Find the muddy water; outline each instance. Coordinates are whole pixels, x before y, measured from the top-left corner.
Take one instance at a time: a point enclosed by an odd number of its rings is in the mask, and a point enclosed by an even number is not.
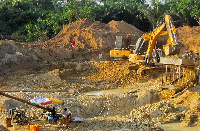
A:
[[[115,94],[122,94],[136,91],[132,89],[111,89],[109,90],[105,90],[97,91],[93,91],[82,93],[85,95],[99,96],[100,95]]]
[[[193,127],[181,127],[181,123],[171,123],[167,124],[163,124],[158,126],[161,127],[163,129],[165,130],[163,131],[198,131],[198,130],[197,126]]]

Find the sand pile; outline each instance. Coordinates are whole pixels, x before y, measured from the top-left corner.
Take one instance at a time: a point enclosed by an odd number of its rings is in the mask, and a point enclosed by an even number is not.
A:
[[[63,28],[57,36],[43,43],[41,43],[44,49],[48,49],[55,53],[59,58],[72,58],[72,53],[74,53],[76,59],[81,60],[85,60],[98,59],[99,52],[103,53],[103,59],[109,59],[109,51],[114,48],[115,38],[118,34],[119,35],[123,36],[123,48],[127,48],[131,44],[136,44],[137,39],[144,33],[133,26],[123,21],[112,21],[107,24],[102,23],[98,21],[92,22],[87,19],[83,19],[70,24],[63,27]],[[178,44],[179,42],[180,53],[183,54],[186,50],[190,50],[196,53],[200,53],[198,46],[200,45],[198,37],[194,37],[199,35],[199,27],[192,27],[187,26],[178,28],[176,33]],[[160,48],[167,42],[167,36],[160,36],[158,40],[157,47]],[[73,52],[70,45],[72,40],[76,41],[76,45]],[[67,56],[63,56],[58,54],[67,54]],[[146,51],[146,49],[143,50]]]
[[[140,36],[142,33],[140,30],[135,27],[131,25],[126,23],[127,22],[121,21],[113,21],[115,20],[111,21],[107,24],[110,26],[112,32],[118,33],[122,35],[133,34],[136,36]]]
[[[193,51],[195,53],[200,53],[200,47],[199,49],[200,43],[200,26],[193,27],[185,26],[183,27],[181,27],[177,28],[177,32],[176,34],[178,42],[179,44],[179,42],[184,44],[186,47],[185,51],[187,49],[189,49],[191,51]]]
[[[17,70],[33,68],[37,70],[48,68],[48,70],[52,70],[56,68],[62,68],[60,67],[56,67],[55,62],[68,61],[72,60],[73,54],[76,61],[82,61],[97,60],[99,52],[103,53],[103,60],[110,60],[109,54],[110,50],[114,48],[115,38],[118,34],[123,36],[123,47],[125,48],[131,44],[135,44],[137,40],[143,33],[139,30],[133,26],[123,21],[112,21],[107,24],[102,23],[98,21],[92,22],[87,19],[83,19],[62,27],[64,28],[55,37],[43,43],[17,43],[13,41],[6,40],[1,42],[0,46],[1,50],[0,52],[1,66],[2,66],[1,71],[2,74],[8,74],[8,72],[12,72]],[[198,46],[200,45],[198,37],[199,35],[199,27],[190,27],[187,26],[183,27],[179,27],[176,34],[178,43],[182,43],[181,46],[181,53],[184,53],[188,48],[193,51],[198,53],[200,52]],[[72,40],[75,40],[75,47],[73,51],[70,45]],[[158,42],[158,48],[161,44],[166,42]],[[168,38],[164,37],[161,41]]]
[[[190,92],[188,91],[186,92],[179,97],[174,99],[174,105],[179,106],[184,106],[190,108],[188,109],[192,109],[196,110],[200,107],[199,106],[200,103],[198,102],[200,97],[198,92]]]

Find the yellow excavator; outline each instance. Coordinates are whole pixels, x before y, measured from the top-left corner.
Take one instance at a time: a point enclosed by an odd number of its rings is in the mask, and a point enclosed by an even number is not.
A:
[[[129,56],[129,61],[136,63],[141,63],[152,64],[159,63],[160,59],[160,57],[163,57],[168,55],[172,55],[176,50],[176,45],[178,45],[177,40],[176,42],[175,32],[176,30],[174,26],[172,25],[171,18],[169,15],[165,15],[165,23],[164,23],[153,31],[152,33],[148,33],[141,36],[141,38],[139,38],[136,44],[136,49],[132,51],[130,55]],[[156,44],[158,37],[166,34],[168,34],[168,38],[167,42],[168,43],[163,46],[163,50],[161,49],[155,49]],[[148,48],[145,54],[140,54],[140,49],[145,41],[149,41],[148,44]]]
[[[128,59],[129,55],[131,54],[131,50],[126,49],[122,48],[122,43],[123,37],[121,36],[116,36],[115,46],[114,50],[110,50],[110,57],[117,59],[121,59],[119,58],[124,59]]]

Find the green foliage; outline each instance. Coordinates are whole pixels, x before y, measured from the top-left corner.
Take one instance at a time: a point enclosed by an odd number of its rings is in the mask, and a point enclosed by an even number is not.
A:
[[[53,11],[46,15],[47,16],[43,19],[39,18],[38,17],[37,22],[32,22],[27,25],[26,28],[28,32],[27,35],[27,41],[42,41],[46,40],[46,38],[51,38],[57,34],[63,27],[65,25],[80,19],[85,18],[89,18],[90,20],[94,20],[94,18],[95,14],[93,13],[94,7],[92,3],[93,2],[85,2],[84,5],[81,5],[81,3],[72,1],[73,2],[70,2],[63,7],[59,9],[57,9],[55,13],[55,11]],[[76,6],[79,5],[81,6]],[[44,38],[45,36],[45,39]]]
[[[2,18],[0,21],[1,28],[0,29],[0,34],[2,38],[7,38],[5,37],[11,36],[18,39],[18,38],[22,39],[23,38],[16,35],[20,35],[24,36],[26,32],[26,27],[25,25],[29,23],[31,21],[37,21],[37,20],[40,16],[44,18],[46,10],[45,12],[42,8],[42,10],[35,5],[34,5],[33,1],[29,0],[23,0],[19,1],[15,0],[4,0],[0,1],[0,17]],[[39,2],[36,0],[35,0],[35,2]],[[39,3],[38,5],[40,5]]]
[[[96,14],[94,13],[96,6],[95,8],[96,4],[97,3],[91,2],[85,2],[83,6],[80,8],[80,13],[79,11],[80,15],[79,15],[81,19],[83,18],[87,18],[91,20],[92,21],[94,21],[96,16]]]
[[[26,26],[27,31],[27,35],[26,40],[29,41],[43,41],[47,36],[46,37],[47,32],[46,27],[47,29],[46,25],[47,25],[45,20],[43,20],[40,18],[39,17],[36,24],[34,24],[31,22],[29,22]]]
[[[183,17],[184,19],[185,17],[185,23],[188,24],[189,24],[191,18],[197,19],[196,20],[200,26],[200,1],[198,0],[183,0],[179,2],[178,5],[178,11]]]
[[[121,21],[121,20],[125,21],[130,24],[131,24],[144,31],[147,31],[143,24],[148,25],[150,24],[148,23],[144,23],[146,22],[146,19],[144,19],[143,14],[142,15],[139,9],[144,5],[144,1],[142,0],[108,0],[104,0],[102,5],[100,5],[96,8],[95,12],[96,16],[95,20],[98,20],[102,22],[107,23],[113,20]]]
[[[200,24],[200,0],[169,0],[165,3],[162,3],[157,0],[151,0],[151,5],[146,4],[144,0],[98,0],[99,2],[95,0],[69,0],[65,1],[55,0],[0,0],[0,38],[4,38],[9,37],[13,38],[17,40],[25,41],[44,41],[55,36],[63,27],[65,25],[81,19],[83,18],[87,18],[93,21],[97,20],[102,22],[107,23],[113,20],[122,21],[122,20],[128,23],[133,25],[139,29],[143,31],[149,31],[158,26],[163,19],[165,14],[170,14],[179,26],[183,23],[187,24],[194,25],[194,19]]]
[[[83,18],[87,18],[91,20],[94,20],[95,16],[94,11],[96,7],[95,8],[96,4],[97,3],[90,1],[92,2],[88,2],[84,1],[85,2],[77,1],[72,1],[68,3],[67,3],[64,8],[66,12],[65,13],[66,17],[67,16],[69,23],[73,22],[77,20],[79,20]]]
[[[141,12],[144,14],[145,18],[147,18],[151,23],[153,27],[153,29],[154,29],[163,22],[164,15],[166,14],[168,10],[170,10],[169,6],[166,4],[161,3],[159,0],[151,0],[151,7],[150,5],[146,5],[141,8]]]

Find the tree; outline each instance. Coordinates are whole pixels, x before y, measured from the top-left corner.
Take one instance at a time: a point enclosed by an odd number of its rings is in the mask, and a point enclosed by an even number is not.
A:
[[[161,22],[163,21],[164,16],[168,9],[168,8],[169,7],[164,4],[160,2],[158,1],[160,0],[151,0],[151,7],[150,5],[146,5],[142,7],[144,8],[141,8],[141,11],[144,15],[151,23],[153,27],[154,30],[160,23]]]
[[[110,1],[104,0],[101,5],[98,6],[95,11],[96,15],[95,21],[96,20],[106,23],[107,23],[113,20],[122,21],[122,20],[127,22],[127,23],[131,24],[144,31],[145,30],[148,28],[143,28],[143,25],[142,20],[147,26],[149,24],[146,19],[144,19],[143,15],[140,13],[139,8],[144,4],[144,0],[108,0]],[[139,17],[140,16],[142,17]],[[145,23],[146,22],[148,23]]]
[[[194,20],[195,18],[200,26],[200,1],[198,0],[195,1],[195,0],[194,1],[194,5],[193,6],[190,14],[191,14],[192,17],[194,17]]]
[[[56,11],[52,11],[47,14],[46,15],[44,18],[38,18],[36,22],[30,22],[26,27],[28,33],[27,34],[27,41],[42,41],[47,39],[45,38],[51,38],[55,36],[63,27],[65,25],[80,19],[85,18],[89,18],[90,20],[94,20],[95,14],[94,15],[94,10],[95,6],[93,5],[96,3],[92,2],[88,2],[82,3],[78,1],[68,1],[64,6],[56,9]]]
[[[193,24],[195,23],[190,23],[193,18],[197,21],[200,26],[200,1],[198,0],[181,0],[178,4],[178,12],[182,15],[184,19],[186,24],[188,25],[189,24]]]
[[[23,36],[26,35],[26,24],[28,24],[30,22],[36,22],[39,17],[44,18],[49,10],[53,10],[53,5],[50,4],[53,4],[49,2],[52,0],[19,0],[21,1],[15,0],[1,0],[0,3],[0,18],[1,16],[0,25],[1,25],[0,32],[0,36],[9,37],[16,39],[22,39],[24,40]]]

